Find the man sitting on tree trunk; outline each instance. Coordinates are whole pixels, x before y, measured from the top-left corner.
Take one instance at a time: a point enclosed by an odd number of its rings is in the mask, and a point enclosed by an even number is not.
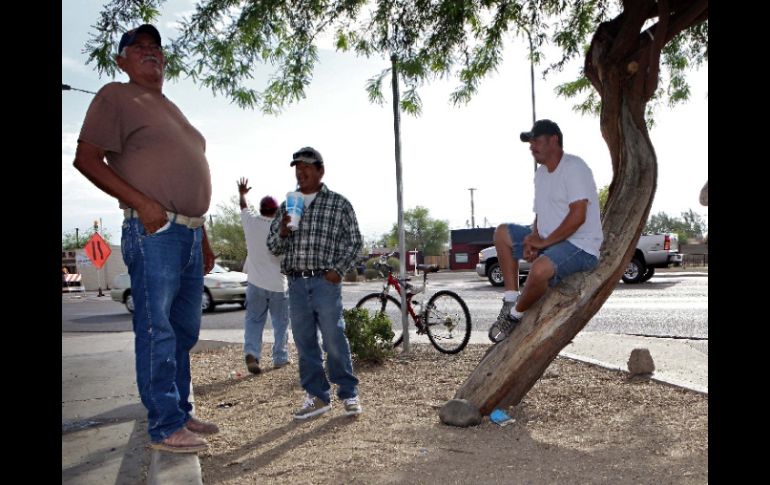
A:
[[[563,151],[563,136],[557,124],[546,119],[536,121],[531,131],[520,133],[521,142],[528,142],[535,161],[541,165],[536,169],[534,208],[536,216],[532,227],[513,224],[502,224],[495,230],[494,241],[504,280],[505,290],[502,309],[489,334],[493,341],[498,342],[508,336],[523,318],[523,314],[544,295],[549,285],[553,286],[571,273],[593,269],[597,264],[603,238],[598,197],[592,171],[582,159]],[[520,294],[518,286],[518,262],[521,257],[532,263],[524,290]]]

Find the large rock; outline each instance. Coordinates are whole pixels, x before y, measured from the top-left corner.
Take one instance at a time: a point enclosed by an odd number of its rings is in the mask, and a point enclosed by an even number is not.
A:
[[[445,404],[442,408],[439,415],[441,422],[445,424],[460,427],[476,426],[482,422],[482,416],[478,408],[468,401],[464,399],[452,399]]]

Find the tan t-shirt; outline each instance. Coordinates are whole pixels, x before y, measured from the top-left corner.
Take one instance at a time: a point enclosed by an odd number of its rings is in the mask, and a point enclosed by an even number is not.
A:
[[[133,83],[122,83],[114,82],[106,85],[97,93],[88,109],[78,140],[90,143],[105,150],[108,164],[128,183],[172,212],[194,217],[204,216],[209,207],[211,196],[211,179],[209,167],[205,155],[205,140],[199,131],[192,126],[176,105],[161,94],[151,91]],[[124,202],[120,201],[120,208],[127,208]]]

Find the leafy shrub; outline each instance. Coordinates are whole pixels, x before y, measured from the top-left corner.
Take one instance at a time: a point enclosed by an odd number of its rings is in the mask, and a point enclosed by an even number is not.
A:
[[[400,264],[400,260],[397,258],[391,257],[387,259],[387,264],[392,268],[394,273],[397,274],[399,273]],[[370,259],[366,261],[365,266],[366,268],[365,273],[366,275],[366,271],[371,270],[376,273],[380,273],[375,269],[375,265],[379,262],[379,257],[375,257]],[[378,274],[378,277],[382,277],[382,274]],[[382,271],[384,274],[384,270],[379,270]],[[371,278],[366,277],[370,280]],[[373,272],[369,274],[374,274]]]
[[[380,274],[377,270],[371,268],[367,268],[364,272],[364,276],[366,280],[369,280],[382,278]]]
[[[394,336],[388,316],[380,312],[371,317],[367,309],[355,308],[342,311],[345,322],[345,332],[350,344],[351,352],[358,360],[376,363],[381,363],[393,355],[392,340]]]
[[[346,273],[343,278],[345,282],[357,282],[358,278],[358,274],[356,268],[354,267]]]

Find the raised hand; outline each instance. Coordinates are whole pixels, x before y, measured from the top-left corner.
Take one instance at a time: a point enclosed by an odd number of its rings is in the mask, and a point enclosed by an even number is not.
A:
[[[238,181],[238,190],[240,195],[244,195],[250,191],[252,187],[248,187],[248,179],[244,177],[240,177],[242,178]]]

